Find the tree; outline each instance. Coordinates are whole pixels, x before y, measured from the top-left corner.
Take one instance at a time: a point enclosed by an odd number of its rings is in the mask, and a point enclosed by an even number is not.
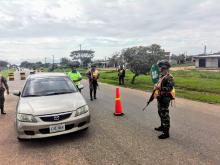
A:
[[[73,60],[80,60],[83,66],[87,66],[88,64],[92,62],[92,59],[94,56],[95,51],[89,50],[76,50],[78,51],[73,51],[71,52],[70,57],[72,57]]]
[[[9,63],[5,61],[0,60],[0,67],[4,67],[3,68],[7,67],[7,66]]]
[[[22,63],[21,61],[20,67],[27,68],[31,69],[32,67],[34,69],[39,68],[44,66],[42,62],[41,61],[35,62],[37,63],[32,63],[27,61],[23,61]]]
[[[26,68],[30,68],[34,65],[33,64],[27,61],[23,61],[22,63],[21,61],[20,67]]]
[[[186,61],[185,54],[179,54],[181,55],[177,56],[177,64],[184,64]]]
[[[60,59],[60,62],[61,66],[67,67],[70,63],[72,61],[69,59],[64,57]]]
[[[141,74],[148,74],[150,70],[152,65],[154,64],[159,60],[166,57],[165,56],[166,52],[162,49],[161,50],[161,46],[156,44],[152,44],[151,46],[142,46],[129,48],[122,50],[121,56],[122,56],[127,64],[127,67],[130,68],[131,72],[135,73],[134,74],[134,75],[131,82],[133,85],[135,81],[135,78]]]
[[[32,67],[38,68],[43,67],[43,66],[42,62],[39,61],[35,63],[32,63]]]
[[[112,54],[112,57],[108,58],[109,62],[109,64],[107,65],[115,67],[118,65],[122,65],[123,64],[122,55],[121,57],[120,52],[116,52]]]

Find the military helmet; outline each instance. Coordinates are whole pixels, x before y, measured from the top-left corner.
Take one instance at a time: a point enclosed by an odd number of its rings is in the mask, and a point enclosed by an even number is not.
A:
[[[168,69],[172,66],[171,65],[168,61],[169,60],[161,60],[157,62],[157,65],[161,68]]]

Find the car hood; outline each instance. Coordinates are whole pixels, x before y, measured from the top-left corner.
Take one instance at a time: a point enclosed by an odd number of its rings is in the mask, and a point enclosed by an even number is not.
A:
[[[36,97],[21,97],[17,108],[17,112],[20,113],[37,115],[41,115],[50,114],[59,113],[76,110],[78,108],[82,106],[86,105],[86,102],[82,95],[78,92],[77,93],[65,94],[48,96]]]

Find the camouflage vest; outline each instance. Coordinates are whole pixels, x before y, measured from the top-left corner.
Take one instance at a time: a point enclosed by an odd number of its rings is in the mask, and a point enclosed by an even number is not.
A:
[[[157,89],[154,94],[154,98],[158,98],[156,97],[160,96],[161,86],[164,79],[169,76],[174,77],[172,75],[168,73],[169,74],[167,74],[159,79],[158,83],[155,85],[155,90],[157,87]],[[171,92],[168,92],[173,100],[174,98],[175,100],[176,94],[176,92],[174,86]]]
[[[97,79],[99,74],[98,70],[95,70],[93,73],[91,70],[91,74],[92,78],[96,80]]]

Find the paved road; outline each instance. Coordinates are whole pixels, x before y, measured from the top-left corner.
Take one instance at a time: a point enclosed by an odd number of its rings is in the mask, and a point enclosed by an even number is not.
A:
[[[145,98],[150,95],[136,90],[121,88],[121,95],[125,116],[123,117],[113,117],[115,87],[109,85],[101,84],[98,93],[98,100],[93,102],[89,101],[88,88],[87,82],[84,82],[85,86],[83,93],[90,107],[92,118],[92,122],[89,130],[61,136],[38,140],[34,140],[23,142],[17,141],[14,126],[15,114],[15,110],[17,98],[11,95],[7,96],[6,106],[7,116],[0,116],[0,164],[78,164],[98,164],[102,165],[111,164],[129,164],[133,165],[138,164],[192,164],[214,164],[218,165],[220,161],[220,106],[190,101],[178,98],[176,101],[176,107],[171,109],[171,138],[167,140],[158,140],[156,136],[160,135],[152,129],[159,124],[159,119],[157,115],[156,106],[155,102],[149,106],[149,111],[144,112],[140,109],[144,106]],[[19,81],[17,76],[16,82],[10,82],[11,89],[21,88],[25,81]]]

